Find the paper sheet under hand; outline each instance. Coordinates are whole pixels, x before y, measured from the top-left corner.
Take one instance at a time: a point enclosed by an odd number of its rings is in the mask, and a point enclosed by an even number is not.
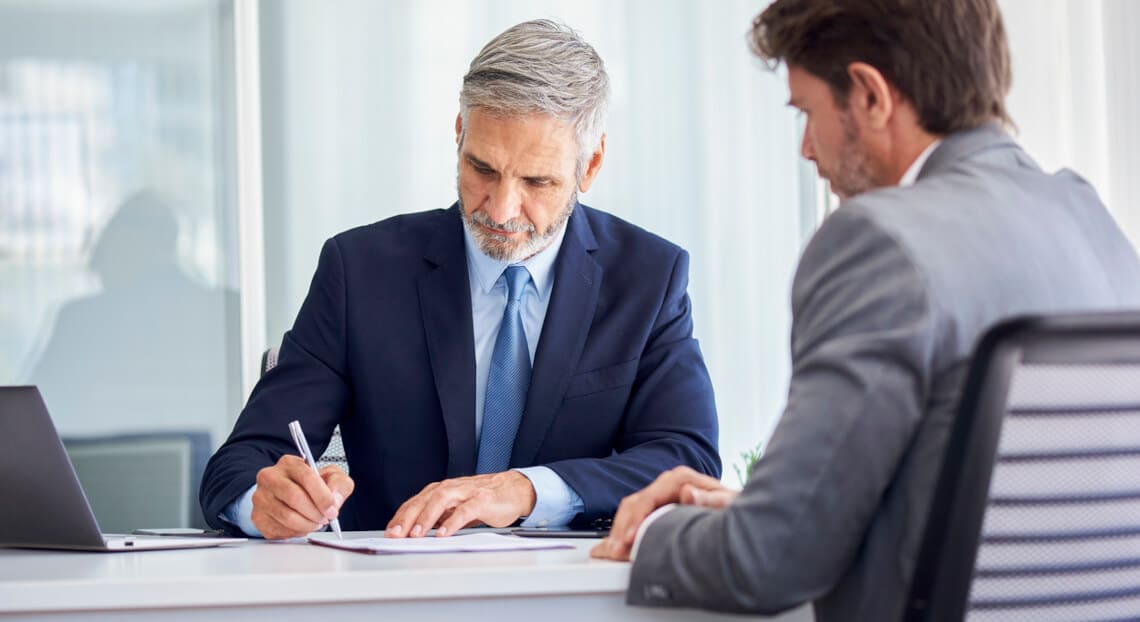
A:
[[[338,540],[323,538],[309,538],[309,542],[313,544],[368,554],[400,554],[478,552],[559,549],[575,548],[568,544],[493,533],[459,535],[447,537],[395,538],[369,538]]]

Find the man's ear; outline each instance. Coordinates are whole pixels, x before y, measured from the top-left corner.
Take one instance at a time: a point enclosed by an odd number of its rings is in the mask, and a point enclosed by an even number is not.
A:
[[[457,145],[460,143],[462,136],[463,123],[462,114],[458,113],[456,117],[455,124],[456,139]]]
[[[602,165],[604,158],[606,135],[602,134],[598,145],[586,166],[578,185],[579,191],[584,193],[589,189],[593,182]]]
[[[866,127],[873,129],[883,129],[894,114],[895,101],[892,95],[892,88],[880,71],[871,65],[861,62],[855,62],[848,65],[847,72],[852,82],[852,86],[848,101],[853,113],[862,117]]]

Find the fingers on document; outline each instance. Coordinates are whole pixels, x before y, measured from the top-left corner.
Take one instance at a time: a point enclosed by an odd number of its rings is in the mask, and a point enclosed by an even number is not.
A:
[[[441,517],[440,524],[435,535],[442,537],[452,535],[460,529],[474,523],[479,523],[480,508],[476,504],[470,503],[464,503],[454,508],[445,515]]]
[[[421,535],[419,531],[413,532],[412,522],[420,515],[426,492],[439,485],[435,483],[429,485],[419,493],[406,501],[400,506],[386,527],[384,536],[396,538],[409,536],[416,537]]]
[[[397,511],[386,530],[387,537],[420,537],[426,535],[437,523],[445,512],[450,512],[465,498],[460,487],[452,486],[443,486],[438,482],[429,485],[416,495],[404,503]]]
[[[529,514],[535,505],[535,489],[526,476],[513,470],[500,473],[486,474],[450,479],[428,485],[418,494],[404,503],[397,511],[386,530],[387,537],[417,537],[426,535],[433,527],[437,527],[436,536],[446,536],[472,524],[484,523],[493,527],[509,526],[521,516]]]

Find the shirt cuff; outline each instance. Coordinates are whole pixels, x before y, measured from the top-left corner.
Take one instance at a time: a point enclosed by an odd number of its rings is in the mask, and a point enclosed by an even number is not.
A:
[[[237,527],[249,537],[263,537],[261,533],[253,523],[251,517],[253,506],[252,498],[257,486],[253,485],[244,494],[229,505],[220,513],[219,518]]]
[[[663,515],[673,509],[678,504],[670,503],[659,508],[646,517],[640,525],[630,552],[630,562],[635,560],[640,546],[644,536],[651,524]]]
[[[524,518],[521,527],[551,527],[568,525],[584,508],[584,503],[580,497],[564,480],[548,467],[539,466],[513,469],[527,477],[534,488],[536,496],[535,505],[530,515]]]

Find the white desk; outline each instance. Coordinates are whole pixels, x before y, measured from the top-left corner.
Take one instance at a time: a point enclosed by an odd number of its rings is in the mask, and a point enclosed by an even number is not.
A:
[[[0,619],[67,620],[162,620],[240,619],[244,622],[290,619],[347,621],[358,620],[508,620],[516,622],[600,622],[607,620],[742,620],[740,616],[721,616],[693,611],[632,608],[623,603],[630,565],[589,559],[588,551],[594,540],[567,540],[575,549],[520,552],[386,556],[366,555],[304,544],[253,542],[214,549],[117,553],[81,553],[0,549]],[[784,622],[811,622],[811,611],[804,607],[774,619]]]

